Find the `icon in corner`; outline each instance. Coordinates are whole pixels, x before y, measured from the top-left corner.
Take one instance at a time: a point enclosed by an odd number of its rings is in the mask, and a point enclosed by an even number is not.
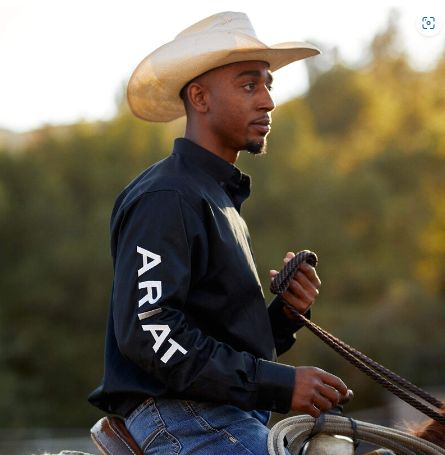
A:
[[[431,15],[425,15],[423,16],[419,16],[416,20],[416,27],[421,34],[426,37],[430,37],[435,36],[439,34],[442,28],[442,21],[439,17]]]
[[[422,19],[422,28],[425,30],[434,30],[436,26],[435,21],[436,23],[435,17],[433,16],[424,16]]]

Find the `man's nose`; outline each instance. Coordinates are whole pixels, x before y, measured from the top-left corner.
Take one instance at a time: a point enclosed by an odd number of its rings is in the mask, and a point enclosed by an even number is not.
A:
[[[267,111],[265,112],[269,112],[271,111],[275,108],[275,104],[271,95],[270,90],[266,87],[264,87],[261,100],[260,109]]]

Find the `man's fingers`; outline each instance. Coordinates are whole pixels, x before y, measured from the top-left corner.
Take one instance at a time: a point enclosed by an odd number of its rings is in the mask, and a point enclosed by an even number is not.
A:
[[[277,276],[279,272],[275,270],[270,270],[269,273],[269,277],[271,281],[275,278],[276,274]]]
[[[348,390],[343,381],[339,378],[317,367],[303,367],[295,368],[295,382],[292,400],[292,410],[300,411],[311,415],[315,417],[319,416],[319,411],[327,411],[341,403],[352,395],[352,391]]]
[[[315,268],[305,262],[304,262],[299,266],[298,271],[303,274],[306,279],[314,286],[318,288],[322,287],[321,286],[321,281],[319,277]]]
[[[315,268],[305,262],[303,262],[298,266],[298,270],[295,275],[300,271],[308,279],[310,283],[318,288],[321,286],[321,282],[319,278]],[[284,264],[287,264],[294,256],[295,258],[295,253],[291,252],[287,252],[283,260]]]
[[[311,405],[305,412],[311,416],[315,418],[321,417],[320,416],[322,411],[314,405]]]
[[[340,394],[341,395],[340,399],[347,397],[348,393],[348,389],[345,383],[339,378],[338,377],[327,372],[323,372],[322,379],[323,382],[337,390]]]
[[[313,285],[301,272],[298,272],[295,278],[292,279],[289,284],[289,288],[293,291],[299,296],[303,299],[312,302],[319,294],[318,288]]]
[[[339,402],[339,404],[344,405],[348,403],[354,398],[354,394],[352,390],[350,389],[348,389],[346,396],[342,397]]]
[[[320,394],[326,398],[330,402],[331,406],[337,406],[339,403],[342,397],[339,391],[333,387],[329,386],[331,385],[324,384],[323,388],[320,389]]]
[[[283,260],[283,261],[286,265],[294,256],[295,258],[295,253],[293,252],[287,252]]]
[[[336,403],[332,403],[331,401],[321,394],[316,394],[313,398],[313,405],[321,411],[325,412],[332,408],[332,407],[336,405]]]
[[[321,282],[314,267],[313,267],[306,263],[301,263],[298,268],[298,269],[293,275],[289,283],[287,290],[282,294],[282,298],[297,311],[302,314],[305,314],[318,296]],[[285,265],[293,258],[296,256],[294,252],[287,252],[283,260]],[[270,281],[272,281],[278,273],[274,269],[269,272]],[[285,311],[287,317],[292,318],[292,313]]]
[[[292,280],[289,284],[288,290],[283,294],[283,298],[291,305],[295,307],[298,311],[303,312],[307,310],[308,306],[312,304],[315,300],[318,295],[318,291],[315,287],[310,290],[306,290],[301,284],[294,280]]]
[[[321,282],[319,278],[315,268],[304,262],[299,265],[298,269],[294,275],[292,280],[299,282],[304,289],[310,290],[314,288],[320,288]],[[283,263],[286,264],[294,257],[295,257],[295,253],[291,252],[287,252],[283,260]],[[268,273],[271,277],[275,276],[279,272],[272,270]]]
[[[306,275],[306,274],[299,270],[294,274],[293,279],[294,280],[301,284],[301,286],[305,289],[310,290],[314,288],[318,290],[318,286],[309,279]]]

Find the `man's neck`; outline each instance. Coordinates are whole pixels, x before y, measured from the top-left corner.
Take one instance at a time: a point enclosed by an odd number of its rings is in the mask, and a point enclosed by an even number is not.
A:
[[[184,137],[189,140],[204,148],[210,152],[218,156],[228,162],[234,164],[238,158],[239,152],[232,150],[217,143],[214,139],[205,134],[199,133],[195,133],[186,127],[186,131]]]

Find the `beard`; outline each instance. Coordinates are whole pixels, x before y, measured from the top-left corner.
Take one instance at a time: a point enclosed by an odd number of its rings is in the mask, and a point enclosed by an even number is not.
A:
[[[267,144],[266,137],[262,139],[257,141],[251,141],[247,142],[243,149],[254,155],[262,155],[267,153]]]

